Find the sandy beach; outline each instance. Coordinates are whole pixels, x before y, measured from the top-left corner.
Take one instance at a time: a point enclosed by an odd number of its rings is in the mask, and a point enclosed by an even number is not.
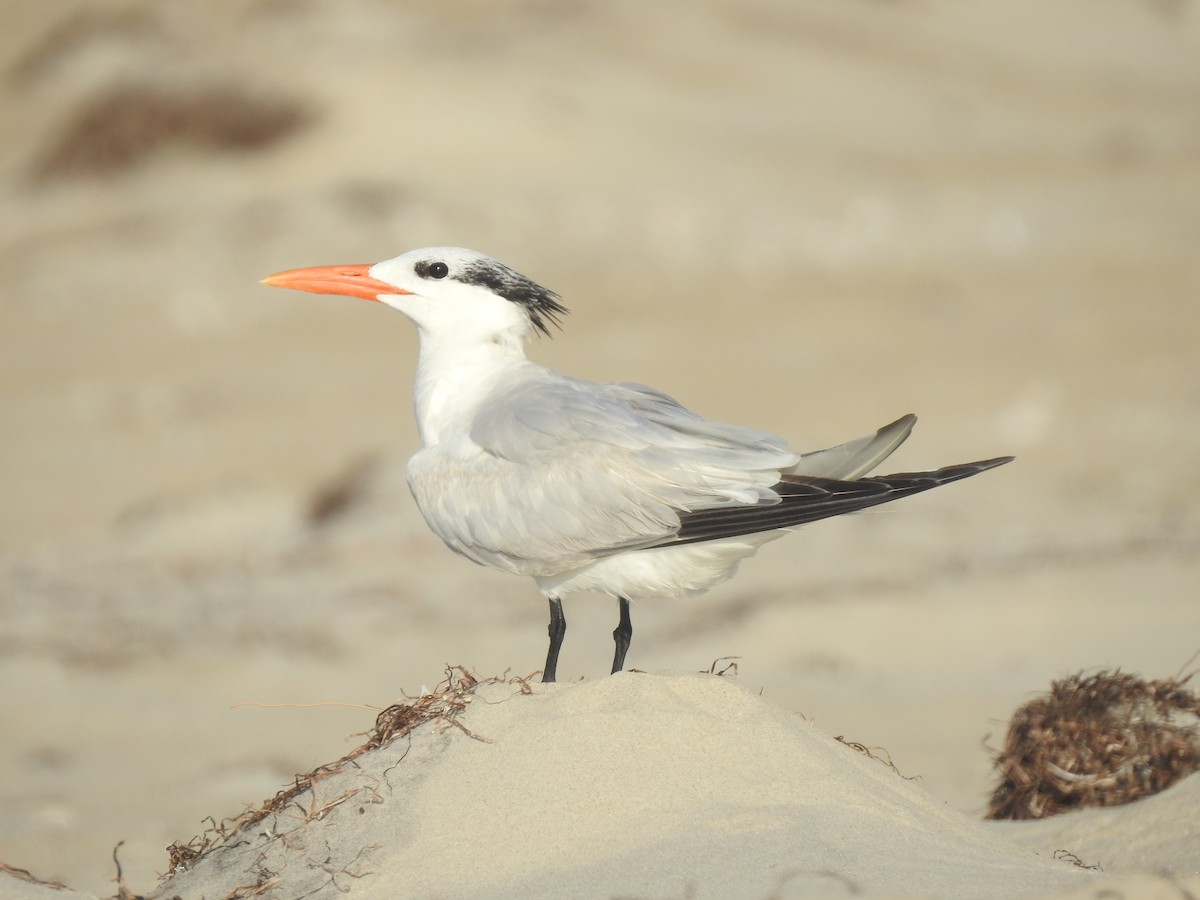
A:
[[[0,371],[0,862],[65,890],[0,873],[0,898],[116,896],[115,847],[130,897],[602,897],[1182,897],[1200,893],[1198,778],[1136,803],[1025,822],[984,822],[996,753],[1014,710],[1068,674],[1118,668],[1154,680],[1195,671],[1200,635],[1200,5],[1190,0],[1085,3],[605,4],[542,2],[411,4],[223,0],[200,8],[136,0],[108,4],[17,2],[0,14]],[[556,290],[570,310],[561,332],[530,345],[530,357],[581,378],[653,384],[702,414],[784,435],[799,449],[832,446],[913,411],[921,421],[886,469],[911,471],[1013,453],[1014,464],[871,512],[816,524],[765,548],[729,583],[695,601],[636,604],[629,673],[607,678],[616,608],[606,597],[573,597],[557,686],[540,686],[547,612],[533,582],[474,567],[429,534],[404,484],[404,461],[419,446],[409,401],[417,338],[405,318],[376,304],[269,290],[258,279],[291,266],[375,261],[440,243],[478,248]],[[480,681],[459,708],[367,753],[172,877],[168,846],[208,834],[368,741],[380,710],[431,695],[457,665]]]

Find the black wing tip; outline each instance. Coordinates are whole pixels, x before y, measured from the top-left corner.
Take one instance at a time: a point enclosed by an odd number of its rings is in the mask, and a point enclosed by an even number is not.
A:
[[[860,480],[894,484],[903,481],[928,481],[931,485],[948,483],[966,478],[999,467],[1015,460],[1016,456],[1004,456],[978,461],[948,465],[935,470],[913,472],[893,473],[881,476],[872,476]]]
[[[947,467],[952,469],[961,468],[967,468],[972,469],[974,473],[977,473],[1000,467],[1014,461],[1017,457],[1010,455],[985,460],[962,464],[957,466]]]
[[[877,476],[847,481],[806,476],[792,477],[776,486],[781,502],[777,504],[709,509],[682,515],[680,528],[676,535],[657,546],[727,539],[755,533],[785,529],[879,505],[973,476],[1013,461],[1013,455],[948,466],[938,470]]]

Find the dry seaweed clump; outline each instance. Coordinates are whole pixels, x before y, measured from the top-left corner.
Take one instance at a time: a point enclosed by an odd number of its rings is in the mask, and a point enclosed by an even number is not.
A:
[[[1038,819],[1077,808],[1120,805],[1162,791],[1200,768],[1200,696],[1185,687],[1191,676],[1150,681],[1117,671],[1103,671],[1086,677],[1081,673],[1053,683],[1050,692],[1018,709],[1011,721],[1003,749],[995,760],[1002,780],[990,800],[986,819]]]

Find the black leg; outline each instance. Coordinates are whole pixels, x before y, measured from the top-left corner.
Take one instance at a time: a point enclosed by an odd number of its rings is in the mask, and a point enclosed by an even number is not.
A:
[[[630,645],[632,634],[632,627],[630,615],[630,603],[625,597],[619,598],[620,614],[619,624],[613,633],[615,645],[615,652],[612,673],[620,672],[623,668],[626,654]]]
[[[549,601],[550,611],[550,622],[548,628],[550,642],[542,679],[542,683],[551,683],[556,681],[556,671],[559,654],[566,630],[566,623],[560,599],[551,597]]]

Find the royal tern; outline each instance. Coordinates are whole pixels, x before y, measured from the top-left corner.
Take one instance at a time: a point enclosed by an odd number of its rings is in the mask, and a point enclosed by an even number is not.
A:
[[[379,301],[405,314],[419,329],[420,349],[414,388],[414,407],[423,447],[408,461],[407,482],[428,525],[452,550],[482,565],[534,578],[550,605],[549,648],[542,681],[553,682],[566,625],[561,602],[564,595],[589,590],[616,596],[620,607],[612,672],[621,671],[631,637],[630,600],[693,596],[732,576],[740,561],[796,526],[887,502],[977,474],[1011,460],[1003,457],[922,472],[864,478],[907,438],[916,420],[909,414],[867,436],[823,451],[793,452],[776,436],[703,418],[657,390],[639,384],[590,382],[566,376],[527,360],[523,344],[538,331],[545,334],[566,310],[553,292],[491,258],[464,248],[418,249],[373,265],[325,266],[288,270],[262,280],[268,285]]]

